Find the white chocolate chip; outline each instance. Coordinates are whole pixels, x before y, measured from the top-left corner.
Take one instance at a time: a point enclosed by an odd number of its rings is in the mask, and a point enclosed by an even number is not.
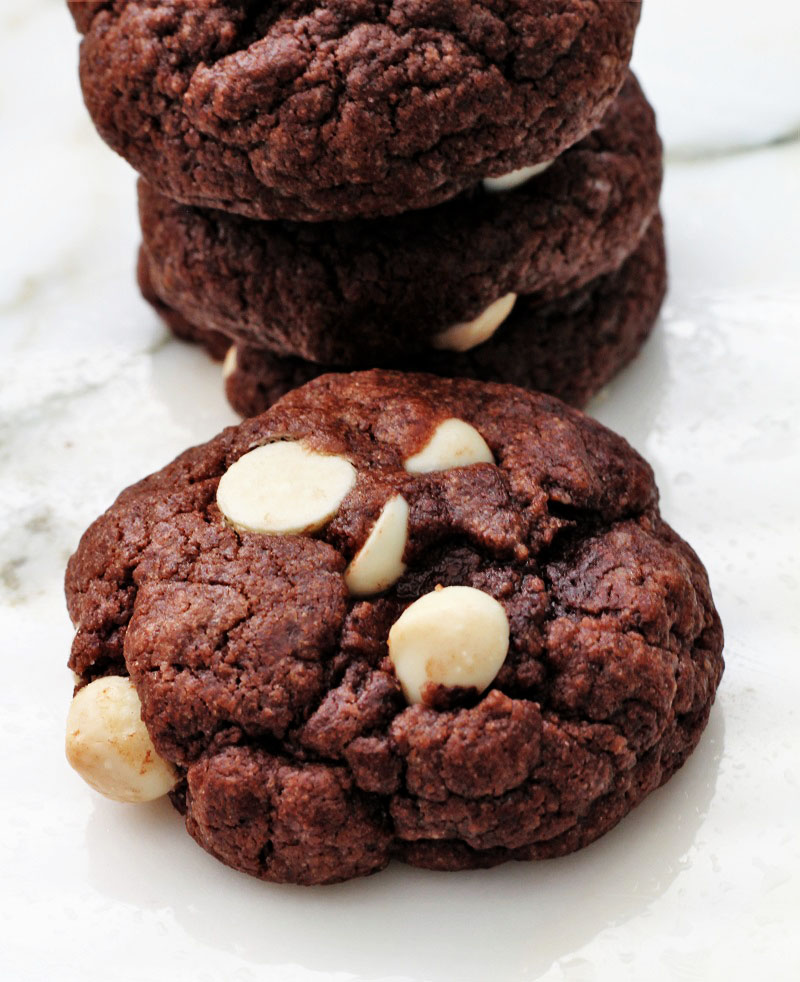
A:
[[[158,755],[141,717],[141,704],[135,688],[129,678],[113,676],[99,679],[78,691],[72,701],[68,715],[66,734],[66,755],[70,764],[90,786],[103,795],[117,801],[134,803],[154,800],[168,793],[178,780],[173,766]]]
[[[227,381],[237,369],[237,348],[234,344],[228,350],[225,357],[222,368],[222,376],[224,381]]]
[[[439,425],[428,443],[420,452],[407,459],[404,465],[406,472],[420,474],[468,466],[478,463],[493,463],[494,459],[491,451],[483,438],[475,428],[460,419],[450,418]]]
[[[366,596],[379,593],[393,585],[404,573],[406,567],[402,560],[408,537],[409,506],[402,496],[396,495],[388,501],[371,531],[364,545],[351,562],[345,574],[345,582],[350,593],[355,596]]]
[[[305,447],[302,443],[281,441],[261,446],[246,454],[230,467],[220,481],[217,494],[217,503],[222,513],[236,528],[264,534],[296,535],[317,530],[326,524],[335,514],[346,496],[356,483],[357,473],[352,464],[343,457],[318,453]]]
[[[544,172],[553,164],[555,160],[548,160],[535,165],[521,168],[495,178],[487,178],[483,180],[483,186],[488,193],[498,193],[510,191],[526,183]]]
[[[390,658],[407,701],[411,704],[424,702],[424,688],[428,684],[456,687],[475,688],[481,693],[490,685],[503,665],[509,646],[509,623],[503,607],[492,596],[471,587],[454,586],[437,590],[422,597],[409,606],[391,628],[388,641]]]
[[[432,340],[432,346],[437,349],[464,353],[490,339],[510,314],[517,300],[517,294],[512,291],[493,303],[474,320],[457,324],[434,336]]]

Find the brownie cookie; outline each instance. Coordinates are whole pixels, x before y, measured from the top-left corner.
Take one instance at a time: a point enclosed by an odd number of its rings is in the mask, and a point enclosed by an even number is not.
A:
[[[550,298],[561,297],[599,276],[617,269],[636,247],[657,209],[662,177],[662,150],[652,110],[632,76],[599,129],[559,158],[549,169],[510,193],[493,194],[482,189],[430,210],[382,220],[316,224],[266,223],[179,205],[140,183],[140,217],[152,288],[162,301],[193,324],[226,333],[248,344],[326,364],[349,364],[360,358],[398,358],[429,349],[454,325],[470,323],[520,294],[540,293]]]
[[[640,0],[511,0],[503,3],[442,0],[333,0],[325,3],[290,0],[267,4],[236,0],[109,0],[68,3],[83,37],[80,72],[86,104],[102,137],[163,193],[182,202],[268,219],[316,220],[394,214],[447,200],[477,181],[550,160],[594,128],[624,81],[640,11]]]
[[[597,839],[682,764],[701,736],[723,671],[721,628],[702,563],[660,517],[652,471],[624,440],[554,398],[508,386],[379,371],[322,377],[288,395],[265,414],[233,427],[132,487],[85,533],[66,573],[67,600],[77,630],[69,666],[81,677],[67,726],[69,760],[100,791],[123,800],[143,800],[170,791],[196,841],[227,864],[267,880],[322,884],[377,871],[395,856],[413,864],[450,869],[561,855]]]
[[[233,408],[244,417],[260,414],[285,393],[331,370],[382,367],[509,383],[555,395],[573,405],[581,407],[635,357],[655,324],[665,293],[667,277],[662,221],[657,215],[637,251],[615,272],[599,278],[560,300],[544,302],[535,295],[520,297],[509,316],[491,339],[463,353],[432,350],[424,354],[398,361],[359,361],[351,366],[324,366],[300,358],[275,355],[267,349],[238,344],[233,348],[224,336],[193,327],[179,315],[156,303],[172,330],[181,338],[198,341],[217,361],[226,356],[223,372],[227,396]],[[147,296],[150,287],[144,279],[141,287]]]

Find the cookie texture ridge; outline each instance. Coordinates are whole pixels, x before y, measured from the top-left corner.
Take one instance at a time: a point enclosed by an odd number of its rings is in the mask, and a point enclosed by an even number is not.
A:
[[[454,869],[563,855],[601,836],[682,764],[701,737],[722,672],[722,632],[703,566],[693,551],[661,520],[652,471],[624,440],[558,400],[507,386],[378,371],[324,376],[285,397],[268,412],[220,434],[129,489],[86,531],[66,573],[69,612],[77,628],[70,664],[84,685],[103,675],[129,676],[141,701],[143,719],[158,755],[176,768],[179,784],[171,794],[194,839],[223,862],[267,880],[308,884],[332,882],[379,871],[393,856],[420,866]],[[220,480],[240,458],[276,441],[301,443],[310,453],[349,460],[358,477],[326,524],[312,534],[275,535],[236,530],[216,505]],[[469,615],[495,658],[463,674],[464,685],[436,683],[450,672],[432,668],[422,686],[405,696],[390,658],[391,630],[420,599],[451,587],[449,598],[467,597]],[[400,495],[408,506],[401,574],[380,594],[356,597],[347,590],[346,567],[367,543],[388,502]],[[447,419],[460,419],[483,437],[495,461],[414,475],[403,467]],[[433,619],[445,645],[450,615]],[[395,634],[395,657],[403,655],[404,641]]]
[[[381,220],[312,224],[255,222],[214,211],[180,206],[144,183],[140,185],[140,217],[151,289],[163,303],[200,328],[220,331],[244,343],[322,363],[349,365],[367,357],[395,358],[430,350],[440,332],[481,315],[491,304],[510,293],[557,298],[618,267],[635,250],[657,210],[662,178],[662,149],[652,111],[636,81],[631,76],[599,128],[526,185],[506,194],[489,194],[479,189],[437,208]]]
[[[506,3],[439,0],[283,0],[268,4],[246,0],[115,0],[68,3],[83,38],[79,71],[86,105],[102,137],[163,193],[179,201],[269,219],[313,220],[393,214],[443,202],[478,181],[552,159],[595,127],[624,80],[640,11],[640,0],[510,0]]]
[[[635,253],[615,272],[599,278],[558,300],[545,302],[538,294],[520,299],[508,319],[489,341],[463,353],[436,351],[398,359],[357,360],[350,368],[386,367],[513,384],[550,393],[577,407],[582,407],[636,356],[654,328],[665,293],[667,277],[663,230],[660,216],[656,216]],[[223,378],[229,403],[244,417],[264,412],[285,393],[337,367],[321,365],[301,358],[277,356],[267,349],[239,344],[227,362]],[[166,319],[182,338],[196,334],[198,342],[205,343],[204,335],[172,310]],[[204,346],[216,357],[221,357],[214,344]],[[223,338],[222,348],[231,342]]]

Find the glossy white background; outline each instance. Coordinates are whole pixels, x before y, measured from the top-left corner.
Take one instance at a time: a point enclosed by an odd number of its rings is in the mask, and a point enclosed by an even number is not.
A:
[[[727,672],[704,741],[682,771],[602,841],[569,859],[452,876],[395,867],[369,880],[314,890],[265,885],[223,868],[196,847],[167,803],[126,807],[101,800],[78,780],[63,759],[63,723],[72,687],[65,663],[72,634],[61,596],[63,567],[84,528],[125,486],[235,419],[222,398],[219,369],[198,352],[171,340],[135,291],[133,268],[137,240],[132,173],[97,140],[81,104],[75,76],[77,40],[62,0],[3,0],[0,16],[0,606],[2,766],[0,917],[0,978],[20,981],[145,982],[164,979],[303,982],[482,982],[486,980],[786,980],[800,978],[800,954],[794,936],[800,914],[799,595],[800,415],[800,5],[790,0],[647,0],[635,62],[660,113],[671,154],[664,191],[673,284],[661,325],[641,358],[592,405],[591,412],[629,438],[656,466],[666,516],[704,557],[727,632]]]

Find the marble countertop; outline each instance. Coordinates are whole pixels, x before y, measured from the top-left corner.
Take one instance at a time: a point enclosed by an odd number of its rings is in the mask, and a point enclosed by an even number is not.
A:
[[[448,876],[396,867],[370,880],[319,890],[267,886],[225,869],[195,847],[166,802],[128,808],[99,799],[72,774],[63,758],[63,725],[72,685],[65,664],[72,633],[62,595],[63,568],[83,529],[127,485],[236,419],[223,398],[218,369],[199,352],[172,340],[137,294],[133,274],[137,237],[132,172],[97,139],[81,103],[76,79],[77,39],[62,0],[4,0],[0,16],[0,354],[0,629],[4,675],[0,704],[4,747],[0,908],[0,976],[16,980],[149,982],[161,978],[466,982],[482,980],[779,980],[800,977],[800,951],[794,937],[800,911],[799,592],[800,384],[800,5],[791,0],[671,0],[647,0],[635,61],[641,80],[659,110],[669,152],[665,199],[672,285],[660,326],[641,357],[593,403],[589,411],[624,435],[655,465],[667,518],[705,560],[726,630],[726,673],[705,739],[679,774],[598,844],[565,860]]]

